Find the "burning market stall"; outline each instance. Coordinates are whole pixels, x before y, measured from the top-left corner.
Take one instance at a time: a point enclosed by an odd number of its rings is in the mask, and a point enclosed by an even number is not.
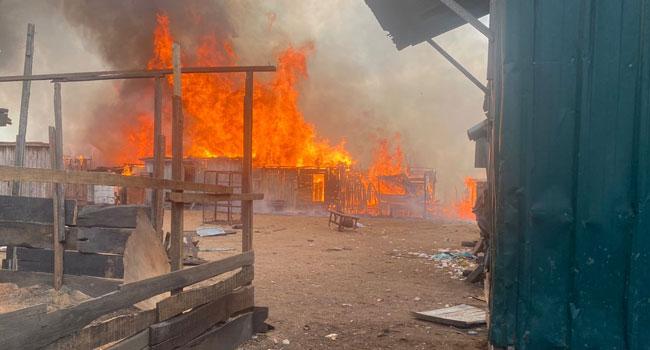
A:
[[[49,155],[52,169],[0,165],[0,181],[14,182],[19,190],[22,182],[55,183],[52,198],[7,197],[0,228],[0,245],[36,248],[28,251],[41,253],[34,270],[45,266],[51,273],[21,271],[21,255],[26,248],[13,249],[10,263],[18,271],[0,270],[0,280],[24,284],[26,280],[42,283],[52,282],[57,290],[63,285],[82,286],[88,291],[99,284],[106,293],[93,292],[97,297],[68,308],[47,312],[45,304],[0,314],[0,337],[4,347],[27,349],[54,348],[94,348],[119,341],[113,348],[171,348],[182,346],[209,348],[217,344],[225,348],[234,348],[264,327],[265,309],[254,308],[252,233],[252,202],[264,197],[251,192],[253,72],[272,72],[274,67],[180,67],[180,46],[173,44],[173,69],[52,74],[0,77],[0,82],[15,81],[54,80],[55,127],[50,127]],[[154,148],[155,159],[153,177],[131,176],[63,169],[62,138],[61,83],[110,79],[138,79],[151,78],[155,79]],[[183,110],[181,96],[181,74],[227,73],[245,73],[244,122],[244,144],[241,194],[233,193],[232,187],[184,181],[182,172],[183,150]],[[241,254],[188,269],[182,267],[184,202],[209,202],[215,200],[237,200],[242,202],[243,229]],[[74,201],[65,202],[65,184],[117,186],[155,189],[151,210],[137,206],[77,207]],[[161,132],[161,79],[173,75],[172,180],[163,179],[164,137]],[[84,267],[92,257],[111,260],[112,272],[119,271],[123,259],[124,283],[120,285],[89,276]],[[163,217],[162,203],[164,190],[172,190],[163,198],[171,203],[171,267],[159,237]],[[95,240],[123,234],[127,237],[121,246],[124,254],[105,254],[106,244]],[[235,270],[235,274],[217,283],[205,282],[183,292],[183,288]],[[135,306],[143,310],[118,317],[96,320],[108,314]],[[74,243],[79,252],[67,251]],[[109,277],[121,277],[120,273],[112,273]],[[87,263],[76,259],[83,256]],[[87,236],[100,230],[99,235]],[[127,278],[130,270],[135,274]]]

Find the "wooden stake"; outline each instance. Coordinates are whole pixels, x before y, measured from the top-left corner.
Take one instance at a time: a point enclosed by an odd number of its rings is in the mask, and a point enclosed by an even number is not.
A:
[[[53,184],[54,189],[53,194],[53,247],[54,251],[53,272],[53,286],[55,290],[59,290],[63,283],[63,268],[64,246],[59,240],[59,235],[58,194],[57,184]],[[49,150],[52,168],[56,168],[57,164],[56,160],[57,154],[56,147],[56,131],[55,127],[49,126]]]
[[[16,137],[16,147],[14,155],[14,162],[15,166],[24,166],[25,143],[26,137],[28,111],[30,96],[31,81],[27,80],[23,81],[19,125],[19,131]],[[33,53],[35,26],[31,22],[28,26],[24,67],[24,76],[32,76]],[[12,196],[19,196],[20,194],[21,182],[14,182],[12,189]]]
[[[62,118],[61,95],[61,83],[54,83],[54,103],[55,121],[56,139],[55,137],[56,145],[56,169],[61,170],[63,169],[63,133]],[[57,194],[56,198],[58,209],[58,222],[59,242],[65,242],[65,214],[64,210],[65,190],[65,184],[56,184]]]
[[[242,193],[247,194],[252,192],[252,183],[251,179],[252,173],[252,144],[253,122],[253,72],[247,72],[246,74],[244,104],[244,120],[243,141],[244,145],[243,150]],[[242,223],[243,227],[242,234],[242,252],[252,250],[253,201],[250,200],[242,200]]]
[[[154,81],[154,145],[153,156],[154,154],[153,171],[153,177],[158,178],[164,178],[164,168],[165,146],[164,137],[162,134],[162,86],[160,77],[156,77]],[[157,234],[158,234],[162,240],[162,224],[164,215],[163,200],[163,191],[158,189],[152,189],[152,221]]]
[[[173,75],[174,79],[172,133],[172,180],[183,181],[183,125],[182,102],[180,59],[180,46],[175,43],[172,46]],[[183,217],[184,203],[176,203],[171,203],[171,244],[170,248],[171,266],[171,271],[182,270],[183,234]]]

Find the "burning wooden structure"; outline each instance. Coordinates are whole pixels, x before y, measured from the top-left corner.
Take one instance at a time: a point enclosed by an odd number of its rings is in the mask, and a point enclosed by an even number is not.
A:
[[[170,349],[182,346],[198,349],[235,347],[250,338],[254,331],[263,331],[267,309],[254,307],[252,232],[252,201],[262,199],[263,195],[252,193],[251,172],[252,164],[253,72],[273,72],[275,66],[204,67],[180,67],[180,46],[173,44],[173,69],[72,73],[0,77],[0,82],[42,80],[54,80],[55,127],[50,127],[49,166],[24,167],[25,134],[23,129],[17,139],[18,166],[0,165],[0,181],[13,183],[12,189],[21,194],[22,183],[53,184],[49,198],[8,197],[0,227],[0,245],[11,245],[10,257],[4,264],[7,269],[0,270],[0,282],[29,283],[52,283],[57,291],[64,283],[73,286],[102,286],[91,293],[96,297],[69,308],[48,312],[45,305],[38,305],[0,315],[0,337],[3,347],[26,349],[88,349],[112,345],[110,349]],[[152,176],[129,176],[100,172],[89,172],[71,159],[69,165],[78,169],[65,170],[62,143],[61,83],[110,79],[139,79],[153,78],[155,82],[154,159]],[[236,194],[232,187],[186,181],[183,177],[183,124],[181,86],[181,73],[242,73],[246,74],[244,104],[243,154],[241,170],[241,189]],[[183,213],[185,202],[242,201],[241,213],[243,225],[241,254],[188,269],[182,267]],[[75,201],[65,203],[66,186],[115,186],[152,190],[151,208],[127,206],[98,207],[88,206],[78,208]],[[128,278],[129,266],[126,261],[130,255],[132,269],[148,265],[152,260],[139,261],[141,253],[148,257],[163,248],[158,235],[162,228],[163,199],[171,203],[171,230],[170,265],[163,249],[162,265],[167,272],[137,273]],[[162,78],[173,76],[173,104],[171,180],[163,178],[165,139],[161,132]],[[106,320],[98,318],[134,306],[142,310]],[[233,275],[217,283],[204,281],[235,270]],[[201,282],[201,286],[183,291],[184,288]],[[136,208],[136,216],[122,213]],[[127,255],[128,249],[135,249],[136,254]],[[89,268],[98,265],[100,269],[95,271]],[[33,24],[29,33],[33,38]],[[89,263],[90,259],[103,261]]]

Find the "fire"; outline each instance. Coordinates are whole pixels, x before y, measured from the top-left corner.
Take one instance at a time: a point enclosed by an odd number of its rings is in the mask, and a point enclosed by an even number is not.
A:
[[[459,219],[468,219],[475,220],[476,218],[472,210],[476,201],[477,195],[477,180],[471,176],[467,176],[464,181],[465,189],[459,201],[458,202],[452,201],[449,207],[443,209],[443,215],[447,217]]]
[[[373,159],[369,171],[369,177],[381,193],[390,194],[405,194],[405,189],[395,183],[380,180],[381,176],[407,175],[407,168],[404,163],[404,157],[401,148],[401,141],[400,137],[397,133],[391,141],[396,145],[391,153],[391,142],[389,139],[379,139],[373,151]]]
[[[290,47],[276,55],[277,72],[270,75],[266,81],[256,76],[254,83],[254,117],[253,146],[254,166],[335,166],[339,164],[351,165],[353,161],[342,142],[335,146],[330,145],[329,141],[318,136],[313,125],[307,123],[297,105],[299,95],[296,86],[300,80],[308,78],[306,59],[314,49],[312,44],[296,48]],[[242,74],[183,74],[183,93],[185,149],[185,156],[206,158],[223,156],[228,157],[241,157],[243,153],[243,104],[244,90]],[[192,59],[187,54],[182,57],[183,65],[210,66],[228,66],[237,64],[237,56],[229,40],[219,40],[214,34],[206,34],[201,40]],[[128,131],[125,138],[128,144],[122,162],[133,162],[140,158],[151,156],[153,147],[152,115],[137,117],[137,125]],[[165,15],[158,15],[158,27],[154,30],[153,56],[147,65],[150,69],[171,67],[172,61],[171,45],[175,40],[169,28],[169,18]],[[167,117],[162,130],[168,130],[170,121]],[[174,77],[168,76],[168,84],[172,83]]]

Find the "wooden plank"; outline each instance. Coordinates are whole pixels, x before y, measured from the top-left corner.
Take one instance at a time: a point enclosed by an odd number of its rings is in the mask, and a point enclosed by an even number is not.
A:
[[[253,330],[252,325],[253,313],[249,312],[241,315],[220,326],[208,331],[180,348],[178,349],[205,350],[231,350],[236,348],[248,340],[253,336]]]
[[[28,115],[31,87],[31,80],[24,80],[22,86],[21,105],[19,119],[19,129],[18,134],[16,137],[16,148],[14,154],[14,162],[15,166],[24,166],[25,149]],[[31,23],[28,24],[26,45],[24,67],[24,76],[31,76],[32,72],[34,48],[34,43],[35,25]],[[20,182],[14,182],[12,188],[12,196],[19,196],[21,186]]]
[[[122,284],[121,280],[87,276],[79,276],[64,274],[65,285],[70,288],[81,292],[92,297],[97,297],[117,290],[119,285]],[[0,270],[0,283],[13,283],[20,287],[27,287],[35,285],[49,285],[53,278],[53,274],[42,272],[32,272],[5,270]]]
[[[137,221],[138,213],[142,210],[146,211],[146,215],[150,215],[150,211],[148,207],[143,205],[126,205],[112,206],[90,205],[88,206],[83,206],[79,208],[77,219],[77,226],[90,227],[96,227],[129,228],[135,228],[137,225]]]
[[[254,277],[253,266],[248,266],[227,279],[211,285],[187,290],[164,299],[157,303],[158,321],[164,321],[182,313],[184,311],[217,299],[231,292],[237,288],[251,283]]]
[[[53,232],[53,224],[23,222],[0,220],[0,245],[40,248],[52,248]],[[50,200],[50,206],[53,206],[53,202]]]
[[[135,335],[157,322],[155,310],[148,310],[133,314],[116,317],[98,324],[84,328],[76,332],[66,336],[49,345],[44,349],[51,350],[64,350],[87,349],[93,349],[112,342]]]
[[[28,197],[0,195],[0,221],[8,221],[51,224],[53,223],[53,202],[52,198],[48,198]],[[74,225],[74,219],[76,204],[76,200],[65,200],[66,218],[65,225]]]
[[[0,314],[0,323],[11,323],[42,314],[45,314],[47,310],[47,306],[44,304],[38,304],[21,309],[13,311]]]
[[[210,184],[188,182],[154,178],[142,176],[127,176],[98,172],[94,172],[50,169],[6,166],[0,166],[0,181],[42,182],[55,183],[96,185],[118,186],[142,188],[185,190],[207,192],[222,194],[228,193],[232,193],[233,189],[225,186]]]
[[[133,229],[98,227],[74,227],[69,230],[75,231],[77,239],[76,247],[79,252],[86,253],[104,253],[123,254],[125,249],[128,238],[130,237],[134,229]]]
[[[253,72],[246,72],[244,104],[243,130],[242,187],[242,193],[247,194],[252,192],[252,154],[253,132]],[[247,251],[252,250],[253,205],[252,201],[243,201],[241,205],[242,231],[242,251]]]
[[[192,193],[186,193],[170,192],[165,194],[165,200],[170,202],[193,203],[208,203],[218,201],[242,201],[261,200],[265,198],[263,193],[230,194],[214,194]]]
[[[72,251],[64,251],[64,270],[67,274],[92,276],[110,278],[122,278],[124,274],[123,258],[119,255],[99,254],[88,254]],[[17,254],[18,266],[18,271],[41,272],[53,273],[54,250],[44,249],[34,249],[18,247],[16,250]]]
[[[464,304],[455,306],[441,309],[419,312],[412,312],[412,315],[417,318],[437,323],[455,326],[464,328],[486,323],[486,311]]]
[[[25,350],[37,349],[54,341],[83,327],[104,314],[122,309],[143,300],[170,290],[184,287],[238,268],[252,265],[254,261],[254,253],[251,251],[218,261],[213,262],[124,285],[119,290],[98,298],[92,299],[69,308],[45,314],[39,319],[24,324],[22,332],[16,332],[0,322],[0,338],[8,349],[19,348]]]
[[[169,320],[158,323],[150,327],[150,346],[152,350],[170,350],[187,343],[218,323],[225,321],[233,314],[253,307],[254,295],[254,288],[249,286],[228,294],[220,298],[186,313],[180,315]]]
[[[60,83],[54,83],[54,104],[55,126],[55,133],[56,137],[54,139],[56,147],[55,148],[54,153],[49,153],[55,155],[55,159],[52,163],[52,167],[62,171],[63,167],[63,129],[61,99],[61,87]],[[55,185],[55,194],[57,210],[55,215],[57,216],[56,220],[58,228],[53,234],[58,235],[59,242],[65,242],[65,213],[64,215],[65,186],[59,183]]]
[[[172,43],[172,50],[173,80],[173,99],[172,103],[173,107],[172,126],[172,179],[178,181],[182,179],[183,175],[183,122],[182,99],[182,85],[180,69],[181,61],[181,57],[180,46],[176,43]],[[184,203],[173,202],[171,206],[171,236],[170,253],[171,267],[172,271],[183,270],[183,233],[184,227],[183,223]]]
[[[53,213],[52,236],[52,246],[54,251],[53,268],[53,283],[54,289],[58,291],[63,283],[63,266],[64,268],[63,255],[64,247],[60,240],[60,230],[66,230],[63,222],[59,226],[59,220],[65,219],[65,214],[59,212],[59,205],[63,200],[64,193],[58,191],[62,189],[57,185],[55,184],[53,196]],[[51,168],[56,169],[57,167],[57,158],[61,150],[57,152],[56,131],[54,127],[50,126],[48,129],[49,135],[49,151],[51,163]],[[65,232],[63,232],[63,241],[65,241]],[[56,93],[55,96],[55,109],[57,104],[56,101]],[[59,102],[59,109],[60,107],[60,100]]]
[[[116,344],[105,349],[107,350],[148,350],[150,332],[149,328],[148,328]]]

